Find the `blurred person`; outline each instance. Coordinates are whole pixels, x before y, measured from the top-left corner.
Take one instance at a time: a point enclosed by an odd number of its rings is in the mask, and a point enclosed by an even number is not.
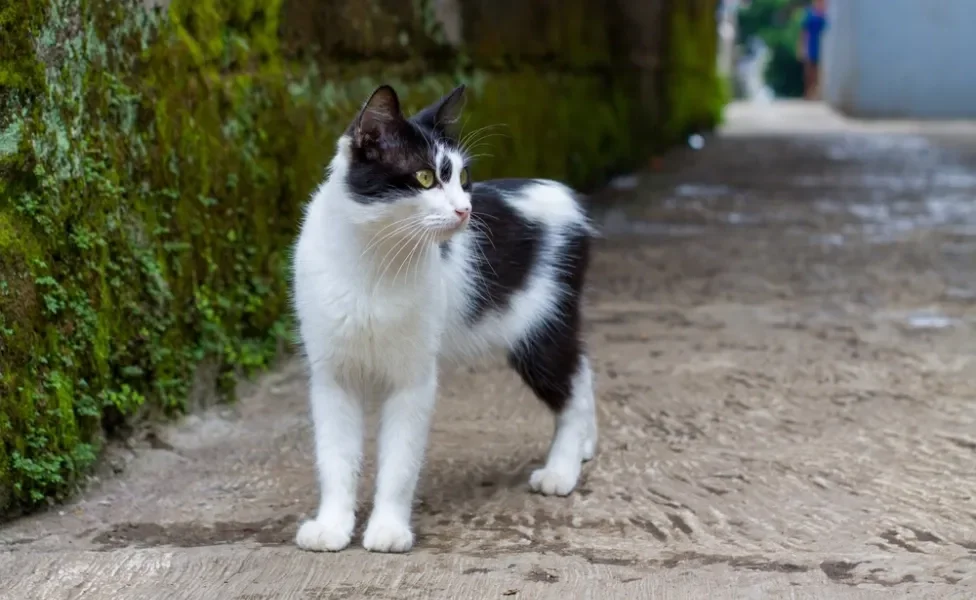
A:
[[[827,26],[826,11],[826,0],[813,0],[807,8],[803,19],[801,33],[798,45],[798,56],[804,67],[804,95],[807,100],[815,100],[819,95],[819,71],[821,55],[821,41],[823,33]]]

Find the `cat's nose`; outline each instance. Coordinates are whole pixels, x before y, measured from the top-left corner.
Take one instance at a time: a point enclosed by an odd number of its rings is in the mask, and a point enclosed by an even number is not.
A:
[[[454,211],[458,218],[462,220],[466,219],[470,215],[471,209],[469,208],[464,208],[460,209],[456,208]]]

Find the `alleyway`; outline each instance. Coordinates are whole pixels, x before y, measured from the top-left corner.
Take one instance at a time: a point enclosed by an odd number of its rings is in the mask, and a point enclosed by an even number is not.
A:
[[[976,125],[849,124],[816,105],[786,104],[770,108],[730,107],[728,128],[701,151],[681,150],[665,160],[663,171],[630,190],[609,192],[599,219],[604,235],[593,265],[587,314],[602,428],[600,455],[585,467],[579,491],[567,499],[530,495],[527,475],[543,458],[551,427],[545,409],[501,366],[451,373],[444,383],[416,513],[417,548],[407,556],[368,555],[358,546],[334,555],[299,552],[292,543],[297,523],[313,511],[317,499],[304,385],[298,365],[290,363],[244,390],[242,401],[159,431],[109,459],[118,472],[77,502],[0,529],[0,599],[307,600],[321,598],[678,598],[970,598],[976,595]],[[373,482],[367,477],[360,497],[366,502]]]

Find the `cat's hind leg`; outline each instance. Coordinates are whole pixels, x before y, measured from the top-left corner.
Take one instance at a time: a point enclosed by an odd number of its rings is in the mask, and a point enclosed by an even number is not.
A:
[[[532,490],[547,495],[568,495],[577,486],[582,462],[592,459],[596,452],[597,440],[597,427],[592,373],[589,362],[574,331],[560,335],[557,331],[549,330],[543,335],[521,345],[510,353],[509,362],[534,392],[553,412],[555,417],[555,430],[545,465],[532,473],[529,484]]]
[[[587,430],[583,443],[582,458],[584,462],[592,460],[596,455],[598,444],[598,427],[592,371],[588,358],[585,354],[581,356],[581,363],[578,373],[580,381],[574,392],[586,396],[578,400],[586,416]]]

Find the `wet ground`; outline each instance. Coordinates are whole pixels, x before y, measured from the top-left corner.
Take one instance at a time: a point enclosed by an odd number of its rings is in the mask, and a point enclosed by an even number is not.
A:
[[[310,515],[316,501],[304,383],[294,362],[248,387],[241,402],[160,429],[112,452],[116,473],[76,503],[7,525],[0,533],[0,599],[174,599],[451,598],[973,598],[976,585],[976,125],[851,124],[814,105],[783,104],[767,110],[733,105],[726,129],[699,152],[680,150],[657,165],[661,172],[601,195],[603,233],[591,275],[588,317],[602,431],[600,455],[586,466],[578,492],[566,499],[530,495],[527,474],[542,461],[551,430],[548,414],[501,364],[446,376],[416,511],[417,548],[407,556],[369,555],[357,547],[339,554],[302,553],[291,543],[298,521]]]

